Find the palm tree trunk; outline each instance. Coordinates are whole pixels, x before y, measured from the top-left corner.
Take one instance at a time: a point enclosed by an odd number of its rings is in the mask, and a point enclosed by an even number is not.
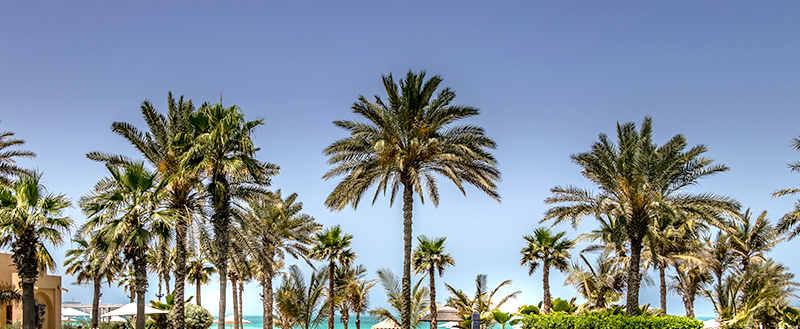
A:
[[[170,286],[170,282],[171,278],[168,273],[165,277],[165,281],[166,295],[170,295],[171,293]]]
[[[270,275],[266,275],[270,278],[265,278],[261,281],[263,300],[263,329],[273,329],[273,322],[272,307],[273,303],[272,284],[272,280]]]
[[[99,303],[101,295],[101,279],[99,275],[96,275],[94,279],[93,286],[94,290],[93,293],[93,297],[91,317],[91,322],[92,328],[99,328]]]
[[[697,292],[697,285],[690,282],[687,290],[684,297],[684,304],[686,312],[686,317],[693,318],[695,317],[694,308],[694,303]],[[690,278],[691,280],[691,275]]]
[[[238,295],[237,276],[237,272],[231,272],[230,279],[232,289],[233,309],[234,321],[233,328],[239,329],[240,320],[239,319],[239,310]]]
[[[634,316],[638,315],[640,282],[641,278],[639,271],[641,256],[642,242],[642,238],[631,233],[631,257],[629,261],[628,268],[626,310],[626,314],[629,316]]]
[[[274,299],[272,282],[273,278],[273,274],[272,268],[267,268],[263,273],[265,277],[262,281],[262,290],[264,306],[264,314],[263,318],[264,328],[268,329],[272,329],[274,326],[273,313],[273,309]],[[271,260],[274,259],[274,249],[270,248],[267,251],[267,259]]]
[[[23,278],[20,283],[20,285],[22,292],[22,329],[35,329],[35,313],[36,313],[34,297],[34,288],[35,280],[28,278]]]
[[[177,217],[176,229],[176,236],[175,273],[175,278],[173,316],[173,329],[185,329],[185,312],[184,308],[185,294],[186,268],[186,258],[187,224],[188,219],[182,215]],[[198,286],[197,304],[199,305],[200,301],[199,290]],[[167,290],[169,295],[169,283],[167,283]]]
[[[201,306],[201,280],[199,279],[197,280],[196,289],[196,304],[197,306]]]
[[[19,285],[22,290],[22,329],[33,329],[36,327],[35,318],[36,313],[34,293],[34,286],[39,274],[36,255],[36,246],[38,243],[33,228],[30,228],[21,233],[11,245],[13,253],[12,258],[20,281]]]
[[[401,325],[401,329],[411,329],[411,272],[410,268],[411,262],[412,240],[412,221],[413,199],[413,187],[407,173],[401,174],[401,182],[403,185],[403,207],[404,257],[402,284],[402,296]]]
[[[225,329],[224,319],[226,310],[227,286],[227,273],[229,245],[229,229],[230,219],[229,212],[230,200],[227,194],[227,181],[221,177],[214,177],[211,184],[217,183],[218,186],[222,186],[223,191],[214,191],[225,195],[221,196],[215,205],[215,212],[212,218],[213,228],[215,236],[214,237],[217,249],[217,267],[219,276],[220,288],[218,315],[218,329]]]
[[[355,321],[356,329],[360,329],[361,322],[360,319],[360,313],[356,313],[356,319]]]
[[[544,260],[543,265],[543,305],[542,312],[546,314],[550,313],[551,307],[551,300],[549,280],[549,262]]]
[[[344,309],[342,309],[341,311],[340,309],[341,315],[341,320],[344,326],[344,329],[348,329],[349,319],[349,314],[348,310]]]
[[[144,253],[140,253],[140,255],[133,259],[135,271],[135,286],[137,301],[136,299],[137,307],[137,313],[135,325],[135,329],[145,329],[145,316],[144,312],[145,304],[145,296],[147,284],[147,276],[145,259],[143,256]]]
[[[332,260],[329,265],[329,287],[328,292],[329,292],[328,296],[329,300],[328,301],[329,305],[328,320],[328,329],[334,329],[335,324],[334,321],[334,313],[335,305],[334,301],[335,297],[334,290],[334,278],[335,264]]]
[[[667,309],[667,291],[665,271],[665,267],[663,264],[659,264],[660,289],[660,304],[661,308],[666,315]]]
[[[435,296],[435,267],[431,266],[428,273],[430,282],[430,308],[431,318],[430,329],[437,329],[437,308]],[[356,328],[359,329],[361,328]]]
[[[160,276],[159,274],[158,288],[158,292],[156,296],[158,297],[158,301],[161,302],[163,296],[162,291],[163,285],[162,287],[163,280],[163,276]]]
[[[242,322],[243,316],[243,295],[244,283],[241,279],[239,282],[239,317],[240,321],[239,328],[243,329],[243,320]]]

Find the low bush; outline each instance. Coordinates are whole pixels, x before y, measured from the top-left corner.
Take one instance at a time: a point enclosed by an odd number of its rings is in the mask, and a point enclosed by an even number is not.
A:
[[[532,314],[523,319],[523,329],[703,329],[703,322],[692,318],[668,316],[638,316],[630,317],[623,315],[613,315],[606,312],[595,312],[576,315],[572,315],[560,312],[557,312],[546,315],[540,314]]]

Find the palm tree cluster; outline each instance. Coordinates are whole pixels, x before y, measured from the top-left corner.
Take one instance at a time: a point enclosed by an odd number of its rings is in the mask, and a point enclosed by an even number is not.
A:
[[[167,114],[159,113],[148,100],[142,103],[141,111],[148,128],[143,130],[124,122],[113,122],[111,130],[132,144],[143,160],[132,156],[98,152],[90,152],[86,157],[105,164],[108,176],[96,183],[94,190],[81,198],[80,207],[89,220],[79,228],[74,241],[79,247],[69,251],[66,264],[69,274],[77,275],[79,284],[93,284],[95,288],[95,305],[100,296],[100,283],[116,281],[128,276],[125,285],[137,303],[136,329],[144,328],[144,295],[148,288],[148,273],[154,273],[159,279],[158,298],[162,297],[162,283],[166,284],[166,294],[176,301],[186,300],[185,282],[196,286],[195,304],[201,305],[201,287],[215,273],[220,277],[219,318],[225,318],[227,282],[233,293],[235,327],[241,327],[242,292],[245,283],[252,281],[264,286],[265,325],[272,327],[273,299],[272,279],[282,269],[286,255],[309,260],[316,233],[323,228],[305,213],[296,193],[284,197],[279,190],[269,191],[270,178],[278,173],[279,166],[257,159],[252,137],[262,120],[247,120],[239,107],[205,103],[198,108],[181,97],[176,99],[169,93]],[[175,302],[173,328],[184,328],[184,302]],[[97,321],[96,305],[93,311],[93,323]]]
[[[530,265],[531,272],[541,263],[544,273],[544,313],[549,311],[548,267],[552,266],[566,273],[565,284],[572,285],[587,302],[579,309],[584,311],[603,309],[625,297],[627,315],[635,315],[641,312],[638,298],[642,283],[651,283],[646,274],[651,268],[657,272],[662,311],[666,312],[666,295],[672,291],[681,297],[688,317],[694,317],[694,303],[698,294],[712,301],[723,325],[736,328],[775,327],[795,311],[789,304],[798,286],[793,274],[783,265],[767,256],[768,252],[779,243],[795,236],[798,229],[795,210],[784,216],[776,226],[771,225],[764,211],[754,221],[749,209],[743,212],[739,203],[731,197],[709,193],[694,194],[684,191],[689,187],[696,187],[700,179],[729,170],[726,166],[714,163],[712,159],[702,156],[708,150],[702,144],[687,149],[686,138],[678,134],[661,146],[652,141],[652,119],[647,116],[638,131],[633,123],[617,124],[617,143],[602,133],[589,152],[571,155],[572,160],[581,167],[583,176],[598,188],[597,192],[573,186],[558,186],[551,189],[552,195],[544,201],[555,206],[546,212],[543,222],[561,223],[569,221],[576,229],[584,217],[596,218],[600,227],[582,235],[575,242],[593,241],[598,243],[589,246],[568,266],[572,241],[564,240],[556,247],[564,232],[555,234],[539,227],[532,236],[525,236],[528,245],[522,250],[522,265]],[[797,189],[786,189],[775,192],[775,197],[796,193]],[[600,252],[595,262],[589,262],[585,253]],[[794,139],[795,148],[800,150],[800,139]],[[789,165],[794,172],[800,167],[794,163]],[[666,275],[671,268],[676,275]]]
[[[76,277],[75,283],[94,287],[92,325],[96,327],[102,283],[118,282],[137,304],[136,329],[145,329],[144,305],[149,273],[158,278],[158,298],[165,296],[173,311],[172,328],[185,329],[186,282],[195,286],[194,304],[201,305],[201,287],[216,275],[220,282],[219,319],[225,318],[229,282],[232,293],[235,329],[242,329],[243,289],[248,282],[262,286],[264,328],[312,328],[325,321],[333,329],[336,313],[346,328],[354,314],[357,329],[364,313],[391,320],[404,329],[416,328],[425,315],[437,327],[436,275],[456,262],[444,249],[446,238],[419,236],[417,247],[413,248],[412,220],[414,197],[439,205],[438,177],[442,175],[466,195],[465,182],[499,202],[497,161],[490,152],[497,146],[479,125],[459,123],[480,113],[478,108],[452,104],[456,94],[449,88],[438,89],[443,78],[410,71],[396,83],[391,74],[382,77],[387,99],[359,97],[351,108],[364,121],[342,120],[333,123],[349,133],[323,149],[331,168],[322,179],[342,178],[324,202],[329,209],[357,208],[363,196],[374,189],[373,201],[389,190],[390,206],[401,192],[403,204],[403,272],[400,278],[387,268],[377,269],[378,280],[368,280],[366,267],[355,264],[357,254],[351,247],[353,237],[338,226],[324,228],[304,211],[297,194],[270,189],[272,179],[281,168],[258,158],[253,136],[263,119],[249,120],[239,107],[205,103],[196,108],[192,101],[167,95],[167,113],[159,113],[147,99],[139,107],[147,126],[144,130],[124,122],[113,122],[110,130],[132,144],[136,155],[90,152],[86,157],[104,165],[107,174],[77,203],[88,220],[78,228],[64,264],[67,273]],[[638,130],[634,123],[617,124],[616,141],[603,133],[588,151],[570,156],[596,190],[569,185],[553,187],[545,203],[551,206],[540,223],[569,223],[576,229],[587,216],[600,222],[599,228],[570,241],[564,233],[541,227],[524,237],[520,263],[530,274],[541,267],[543,273],[541,313],[623,309],[614,303],[624,299],[626,315],[642,314],[639,298],[641,287],[652,283],[648,271],[657,272],[661,310],[666,311],[668,292],[680,294],[688,316],[693,317],[697,294],[712,301],[724,325],[734,328],[774,327],[797,322],[799,311],[789,306],[798,286],[788,269],[767,255],[777,244],[800,235],[800,202],[773,226],[764,212],[755,217],[730,196],[693,192],[701,180],[730,169],[705,156],[705,145],[689,146],[684,135],[676,135],[660,146],[653,141],[652,118],[646,117]],[[44,244],[61,245],[75,222],[63,213],[72,203],[64,196],[48,192],[41,183],[42,174],[19,167],[17,159],[35,157],[34,152],[12,149],[25,143],[4,131],[0,135],[0,246],[11,246],[20,282],[24,329],[34,329],[33,288],[39,273],[57,267]],[[482,328],[514,324],[514,314],[502,312],[497,308],[520,293],[494,296],[512,283],[508,279],[490,291],[486,275],[477,275],[474,295],[445,284],[450,295],[445,304],[457,310],[466,328],[477,310]],[[550,269],[566,273],[565,284],[573,286],[586,303],[578,308],[573,300],[553,299],[550,293]],[[369,292],[378,283],[385,290],[389,307],[370,309]],[[286,266],[287,256],[305,261],[312,269],[308,280],[297,265]],[[578,242],[594,242],[573,259],[569,253]],[[774,191],[773,198],[800,193],[800,188]],[[539,313],[539,307],[524,306],[519,314]],[[800,150],[800,136],[793,141],[794,150]],[[800,171],[800,163],[789,164],[792,171]],[[599,256],[592,262],[586,255],[597,252]]]

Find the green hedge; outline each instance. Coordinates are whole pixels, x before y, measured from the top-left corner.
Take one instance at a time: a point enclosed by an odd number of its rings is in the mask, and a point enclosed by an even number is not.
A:
[[[663,317],[657,316],[640,316],[630,317],[623,315],[613,315],[606,313],[598,312],[575,315],[571,315],[556,312],[546,315],[530,315],[523,320],[523,329],[703,329],[703,322],[696,319],[681,317],[667,316]]]

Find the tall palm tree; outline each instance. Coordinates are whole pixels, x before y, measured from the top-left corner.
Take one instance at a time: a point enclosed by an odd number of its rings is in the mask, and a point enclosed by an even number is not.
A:
[[[176,100],[169,91],[167,101],[167,115],[158,112],[149,100],[143,101],[140,107],[141,113],[147,124],[147,130],[143,131],[129,123],[115,122],[111,124],[112,131],[126,139],[156,171],[160,181],[167,181],[165,206],[173,212],[172,216],[175,224],[175,240],[174,273],[175,279],[174,296],[175,300],[185,300],[187,244],[187,230],[192,220],[200,215],[203,204],[199,191],[202,187],[197,173],[185,169],[179,160],[192,144],[193,127],[188,123],[188,117],[196,110],[191,100],[184,101],[183,95]],[[102,152],[91,152],[86,155],[90,159],[115,165],[128,164],[134,162],[130,157]],[[184,329],[184,303],[176,303],[172,328],[177,329]]]
[[[22,299],[23,329],[35,329],[34,286],[40,273],[48,268],[52,271],[56,269],[55,263],[43,243],[49,243],[57,247],[61,245],[65,236],[73,226],[74,220],[64,214],[65,209],[71,206],[69,199],[63,194],[56,195],[48,192],[40,182],[42,175],[38,173],[21,176],[12,184],[11,188],[0,188],[0,247],[10,246],[13,254],[12,259],[20,281],[19,285],[22,291]]]
[[[190,257],[186,266],[187,270],[186,276],[189,283],[196,285],[196,305],[201,306],[201,286],[207,283],[211,275],[215,274],[217,271],[215,267],[209,264],[208,260],[201,251]]]
[[[612,142],[606,134],[599,134],[599,141],[593,143],[590,151],[571,155],[572,161],[582,167],[582,174],[601,190],[597,193],[574,186],[558,186],[551,189],[552,195],[544,201],[548,204],[561,204],[548,210],[543,221],[552,220],[555,225],[568,220],[576,228],[584,217],[598,217],[601,213],[621,221],[630,251],[630,259],[628,263],[626,313],[631,316],[637,314],[639,309],[639,294],[641,278],[640,268],[641,254],[645,237],[656,219],[662,216],[678,216],[685,213],[691,213],[710,223],[716,223],[722,214],[736,214],[740,205],[732,198],[711,194],[692,194],[683,192],[684,188],[695,185],[703,178],[729,170],[726,166],[713,164],[713,160],[702,156],[708,149],[702,144],[686,150],[687,143],[685,137],[679,134],[660,146],[652,142],[652,119],[646,116],[638,132],[634,123],[617,124],[617,143]]]
[[[91,243],[106,251],[111,258],[113,254],[122,253],[127,261],[132,265],[137,301],[136,329],[144,329],[145,323],[144,307],[147,284],[147,249],[156,239],[168,236],[173,224],[168,211],[160,210],[166,192],[164,188],[166,181],[159,181],[156,173],[149,171],[142,162],[122,165],[122,168],[106,163],[110,176],[100,181],[93,192],[81,198],[81,208],[89,217],[88,221],[82,226],[81,230],[84,237],[96,231]]]
[[[403,309],[404,300],[400,280],[396,274],[391,269],[385,268],[378,268],[376,272],[379,282],[384,289],[388,304],[390,309],[380,308],[376,308],[368,312],[373,316],[375,316],[377,321],[388,319],[398,325],[400,324],[399,319]],[[430,305],[429,292],[428,288],[422,285],[423,277],[414,284],[412,291],[412,296],[410,308],[411,314],[410,324],[412,328],[417,328],[420,320],[429,306]]]
[[[14,146],[19,146],[24,145],[25,141],[20,139],[14,139],[14,132],[4,131],[0,133],[0,186],[7,187],[13,187],[13,181],[17,176],[32,173],[28,170],[20,167],[16,164],[16,158],[33,158],[37,155],[31,151],[23,150],[5,150],[8,148]]]
[[[506,280],[490,291],[488,285],[488,276],[484,274],[478,274],[475,281],[476,290],[473,297],[462,291],[454,288],[448,284],[445,284],[446,288],[451,294],[447,301],[446,305],[457,309],[462,317],[466,319],[470,319],[473,311],[478,311],[481,315],[481,328],[491,328],[493,324],[489,317],[488,321],[483,321],[484,318],[489,316],[489,312],[495,308],[499,308],[506,302],[511,299],[515,299],[522,291],[516,291],[503,297],[495,305],[495,295],[501,288],[512,285],[512,280]]]
[[[444,268],[449,265],[454,266],[455,262],[452,256],[444,251],[446,237],[429,238],[423,235],[418,237],[418,244],[412,256],[412,267],[415,274],[426,273],[430,281],[429,285],[430,299],[431,329],[437,329],[437,308],[435,296],[435,275],[437,271],[440,277],[443,275]]]
[[[213,211],[211,219],[214,232],[214,241],[217,251],[215,262],[220,275],[220,296],[218,316],[224,319],[226,307],[228,249],[233,200],[250,198],[267,193],[262,188],[270,184],[269,177],[278,173],[279,167],[273,164],[255,160],[255,153],[258,149],[253,145],[252,136],[255,128],[263,124],[263,120],[247,121],[242,110],[235,106],[226,108],[219,104],[205,105],[190,114],[189,119],[194,131],[191,148],[184,153],[181,164],[207,177],[206,191],[210,198]],[[218,329],[224,329],[224,324],[222,320],[218,324]]]
[[[81,285],[90,284],[93,286],[93,297],[91,319],[92,328],[99,328],[99,302],[101,295],[101,286],[104,280],[109,284],[115,280],[117,274],[121,271],[122,267],[121,260],[117,257],[111,257],[109,263],[105,263],[106,257],[103,251],[93,246],[85,239],[77,238],[72,240],[78,247],[68,250],[65,255],[66,259],[64,265],[66,274],[76,276],[76,280],[73,284]]]
[[[249,208],[242,217],[241,225],[246,229],[249,243],[247,245],[252,255],[261,282],[263,299],[263,322],[266,328],[271,328],[273,321],[272,317],[273,293],[272,281],[276,273],[281,268],[276,265],[288,254],[295,258],[307,259],[310,253],[309,247],[314,241],[314,235],[322,229],[322,225],[316,222],[313,217],[302,212],[303,204],[297,201],[298,194],[293,193],[283,198],[279,189],[263,200],[249,202]]]
[[[351,241],[353,236],[342,231],[339,225],[325,229],[322,232],[316,233],[317,243],[313,248],[310,256],[317,261],[328,261],[328,278],[329,282],[328,291],[328,329],[334,329],[334,316],[336,292],[335,291],[335,273],[337,266],[346,266],[356,259],[356,255],[350,248]]]
[[[586,300],[593,303],[592,307],[598,309],[604,308],[620,299],[624,291],[625,285],[625,270],[618,258],[612,257],[612,250],[604,250],[596,260],[594,265],[589,262],[582,253],[579,257],[583,263],[574,262],[569,268],[565,270],[567,276],[565,280],[565,284],[572,285],[581,296]]]
[[[798,199],[793,209],[784,215],[780,220],[777,226],[781,232],[787,232],[790,240],[800,234],[800,214],[800,199]],[[781,189],[773,193],[772,196],[774,198],[787,195],[794,195],[800,193],[800,188],[787,188],[785,189]],[[796,161],[788,164],[791,171],[800,173],[800,161]],[[797,151],[800,151],[800,135],[792,140],[792,148]]]
[[[436,75],[425,82],[425,72],[416,73],[409,71],[405,78],[396,83],[391,74],[383,77],[383,84],[388,96],[386,104],[378,96],[373,103],[362,95],[352,106],[353,112],[363,117],[367,122],[342,120],[334,121],[335,125],[348,131],[351,135],[336,141],[324,149],[324,153],[329,157],[328,163],[334,166],[323,176],[325,180],[340,176],[345,176],[324,202],[329,209],[341,210],[349,204],[355,209],[363,196],[373,186],[377,186],[373,204],[381,192],[391,189],[391,204],[402,186],[404,240],[403,294],[405,301],[402,316],[402,329],[410,329],[412,226],[412,210],[414,194],[418,195],[424,204],[424,192],[436,207],[439,203],[439,192],[434,174],[438,173],[450,180],[466,195],[463,186],[465,182],[476,187],[499,202],[500,198],[496,190],[496,183],[500,178],[495,158],[487,151],[496,147],[495,141],[486,136],[482,128],[474,125],[456,125],[456,121],[478,115],[480,111],[476,108],[451,104],[456,94],[449,88],[445,88],[432,100],[433,95],[443,78]]]
[[[534,230],[533,235],[525,235],[524,238],[527,242],[526,246],[521,250],[522,257],[520,262],[521,266],[529,266],[529,276],[541,265],[543,273],[543,289],[544,293],[542,309],[543,313],[549,313],[551,309],[551,300],[549,278],[550,266],[560,271],[566,270],[569,266],[570,251],[575,245],[574,241],[566,238],[566,232],[560,232],[555,234],[548,228],[541,227]]]

